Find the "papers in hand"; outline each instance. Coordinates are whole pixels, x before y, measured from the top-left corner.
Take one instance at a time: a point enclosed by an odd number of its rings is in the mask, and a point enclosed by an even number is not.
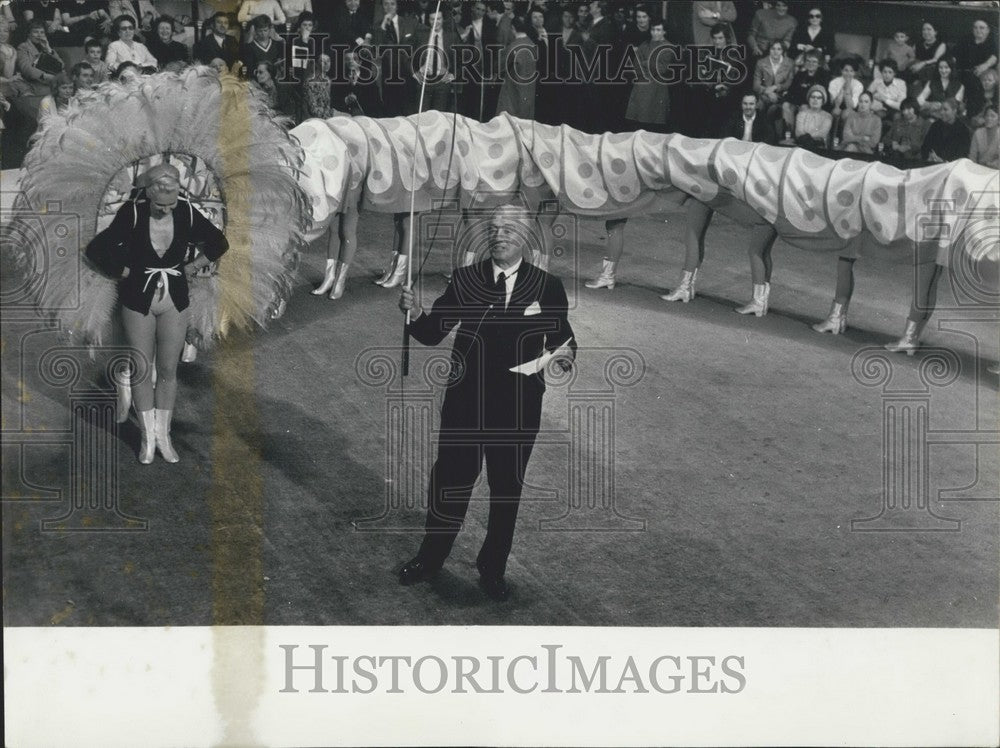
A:
[[[573,338],[571,337],[552,352],[546,351],[540,356],[535,359],[509,369],[511,372],[520,374],[531,375],[542,371],[553,358],[565,358],[572,360],[573,357],[572,350],[568,347]]]

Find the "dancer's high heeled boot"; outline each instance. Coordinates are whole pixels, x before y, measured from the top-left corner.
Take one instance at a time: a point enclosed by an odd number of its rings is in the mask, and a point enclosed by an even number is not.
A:
[[[585,286],[592,289],[607,288],[611,290],[615,287],[616,281],[615,274],[616,262],[608,259],[604,257],[603,261],[601,274],[595,279],[586,283]]]
[[[382,286],[393,276],[401,255],[400,253],[393,253],[390,263],[384,273],[378,279],[374,280],[374,284]]]
[[[395,266],[394,271],[387,281],[381,284],[383,288],[393,288],[403,283],[406,279],[408,265],[409,259],[407,255],[400,254]]]
[[[922,330],[923,324],[907,319],[903,336],[897,341],[884,345],[885,349],[891,352],[903,352],[912,357],[919,346],[919,336]]]
[[[326,264],[323,281],[318,287],[311,292],[312,295],[320,296],[328,293],[334,285],[336,278],[337,264],[337,260],[333,259],[327,259]]]
[[[132,402],[132,393],[130,381],[130,375],[127,369],[119,372],[114,376],[117,399],[117,405],[116,422],[122,423],[128,420],[130,407]]]
[[[819,323],[812,325],[812,329],[821,333],[832,333],[834,336],[842,333],[846,330],[847,312],[847,304],[842,304],[834,301],[829,315],[825,320]]]
[[[169,463],[178,463],[179,457],[172,445],[170,438],[170,426],[172,414],[172,410],[160,409],[155,409],[154,424],[155,446],[159,450],[165,461]]]
[[[690,302],[695,296],[695,282],[698,270],[692,271],[683,271],[681,282],[675,290],[667,294],[661,295],[660,298],[666,301],[680,301],[684,303]]]
[[[140,463],[146,465],[151,464],[154,458],[156,442],[155,429],[155,414],[153,409],[145,411],[138,412],[141,434],[141,438],[138,458]]]
[[[197,357],[197,349],[195,345],[190,343],[185,342],[181,358],[181,361],[185,363],[190,363],[195,361]]]
[[[766,316],[769,306],[770,283],[753,285],[753,299],[749,304],[735,309],[734,311],[739,314],[746,315],[752,314],[758,317]]]
[[[332,290],[329,295],[330,300],[340,299],[344,295],[349,265],[345,263],[338,262],[335,282]]]

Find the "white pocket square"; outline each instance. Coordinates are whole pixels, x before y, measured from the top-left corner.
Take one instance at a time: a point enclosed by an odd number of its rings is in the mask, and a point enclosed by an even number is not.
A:
[[[540,314],[542,310],[538,302],[536,301],[530,304],[524,311],[524,316],[531,316]]]

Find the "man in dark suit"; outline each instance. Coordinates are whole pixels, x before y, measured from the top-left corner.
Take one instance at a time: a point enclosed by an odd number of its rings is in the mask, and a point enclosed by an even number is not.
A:
[[[418,25],[428,30],[432,24],[432,16],[437,3],[430,0],[418,0],[410,12],[410,17],[414,18]]]
[[[411,58],[412,76],[416,82],[411,110],[414,114],[418,109],[421,84],[426,77],[426,89],[424,95],[423,110],[451,111],[451,98],[456,66],[453,47],[460,42],[458,35],[449,29],[444,28],[444,11],[430,14],[432,26],[427,30],[418,30],[414,37],[414,53]]]
[[[596,55],[600,62],[593,75],[600,77],[601,81],[588,81],[585,86],[586,116],[589,132],[598,133],[621,130],[627,104],[628,86],[617,74],[621,59],[620,36],[612,18],[608,17],[610,6],[609,2],[593,0],[589,7],[592,22],[587,32],[589,40],[587,50],[591,56]]]
[[[411,97],[410,88],[412,81],[409,55],[418,29],[416,20],[411,17],[398,15],[398,0],[382,0],[381,9],[381,18],[377,17],[371,33],[379,61],[382,93],[383,117],[401,116],[407,114]]]
[[[223,60],[228,68],[232,68],[233,64],[239,59],[239,46],[237,40],[233,37],[228,35],[229,21],[227,14],[222,12],[217,12],[210,19],[209,32],[199,41],[194,45],[193,52],[194,59],[203,64],[207,65],[217,58]]]
[[[577,347],[567,315],[568,302],[561,280],[522,260],[525,241],[531,234],[533,222],[524,207],[509,205],[498,208],[489,219],[489,260],[457,269],[451,282],[430,313],[424,315],[411,289],[402,290],[400,309],[418,314],[409,327],[410,335],[425,345],[437,345],[457,326],[449,382],[442,407],[437,460],[430,476],[429,503],[424,539],[416,556],[402,567],[399,581],[406,586],[424,580],[440,569],[449,554],[467,510],[470,496],[485,457],[491,502],[486,537],[477,558],[481,586],[491,599],[506,600],[510,593],[504,575],[511,546],[526,467],[539,428],[545,384],[541,357],[547,350],[564,370],[570,369]]]
[[[763,112],[758,110],[758,99],[756,93],[748,92],[742,97],[741,106],[741,113],[730,121],[721,137],[732,137],[750,142],[776,144],[776,134]]]
[[[497,44],[497,27],[493,20],[487,16],[487,4],[481,0],[477,0],[469,7],[470,15],[469,24],[460,30],[461,43],[476,48],[472,64],[465,67],[462,94],[459,110],[461,114],[480,121],[484,121],[491,118],[496,109],[496,100],[499,94],[499,87],[495,81],[499,77],[493,69],[492,58],[487,47]]]
[[[370,39],[372,20],[371,8],[361,6],[360,0],[346,0],[335,10],[333,20],[333,28],[329,30],[330,36],[330,44],[346,47],[352,51]]]

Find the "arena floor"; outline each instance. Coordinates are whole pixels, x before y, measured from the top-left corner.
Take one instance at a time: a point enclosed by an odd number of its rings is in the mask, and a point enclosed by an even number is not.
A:
[[[576,381],[547,393],[544,420],[551,433],[535,448],[507,575],[514,597],[502,605],[486,599],[476,586],[475,557],[487,517],[482,484],[448,565],[433,582],[404,589],[395,572],[416,550],[423,518],[423,454],[405,448],[397,461],[395,406],[428,402],[422,371],[432,352],[415,345],[405,396],[378,385],[380,352],[396,361],[402,326],[396,295],[369,282],[386,260],[392,221],[385,215],[362,215],[359,254],[343,299],[333,302],[307,293],[321,277],[324,257],[319,247],[303,258],[298,285],[285,315],[266,332],[234,336],[220,349],[182,366],[173,433],[180,464],[137,464],[138,431],[134,419],[122,428],[118,448],[118,493],[121,512],[148,521],[146,531],[94,532],[43,530],[42,521],[66,514],[74,469],[65,435],[70,423],[70,389],[42,378],[39,361],[59,340],[39,322],[4,321],[2,362],[4,421],[4,613],[6,625],[461,624],[702,626],[993,627],[998,625],[997,380],[985,367],[998,357],[995,314],[956,306],[947,286],[924,340],[952,363],[937,371],[932,353],[890,357],[891,381],[868,387],[852,358],[899,335],[907,309],[911,276],[905,257],[885,252],[860,260],[848,332],[838,337],[816,334],[807,326],[828,313],[836,257],[776,244],[770,315],[757,320],[732,313],[751,293],[739,227],[721,218],[710,230],[696,301],[684,305],[659,300],[681,273],[683,216],[679,213],[662,220],[630,220],[617,289],[590,291],[581,284],[598,270],[605,240],[602,222],[580,222],[577,255],[557,258],[551,269],[566,280],[580,352]],[[891,479],[905,458],[890,456],[884,490],[883,435],[900,427],[883,416],[902,401],[926,408],[927,443],[913,439],[906,463],[916,482],[903,486]],[[614,404],[574,449],[567,437],[571,406],[582,401]],[[448,254],[441,250],[428,261],[427,288],[439,292]],[[601,487],[602,507],[572,506],[581,488]],[[107,387],[97,366],[83,357],[82,385]],[[857,524],[882,512],[886,489],[904,503],[877,522]],[[636,365],[631,373],[604,369],[616,355]]]

